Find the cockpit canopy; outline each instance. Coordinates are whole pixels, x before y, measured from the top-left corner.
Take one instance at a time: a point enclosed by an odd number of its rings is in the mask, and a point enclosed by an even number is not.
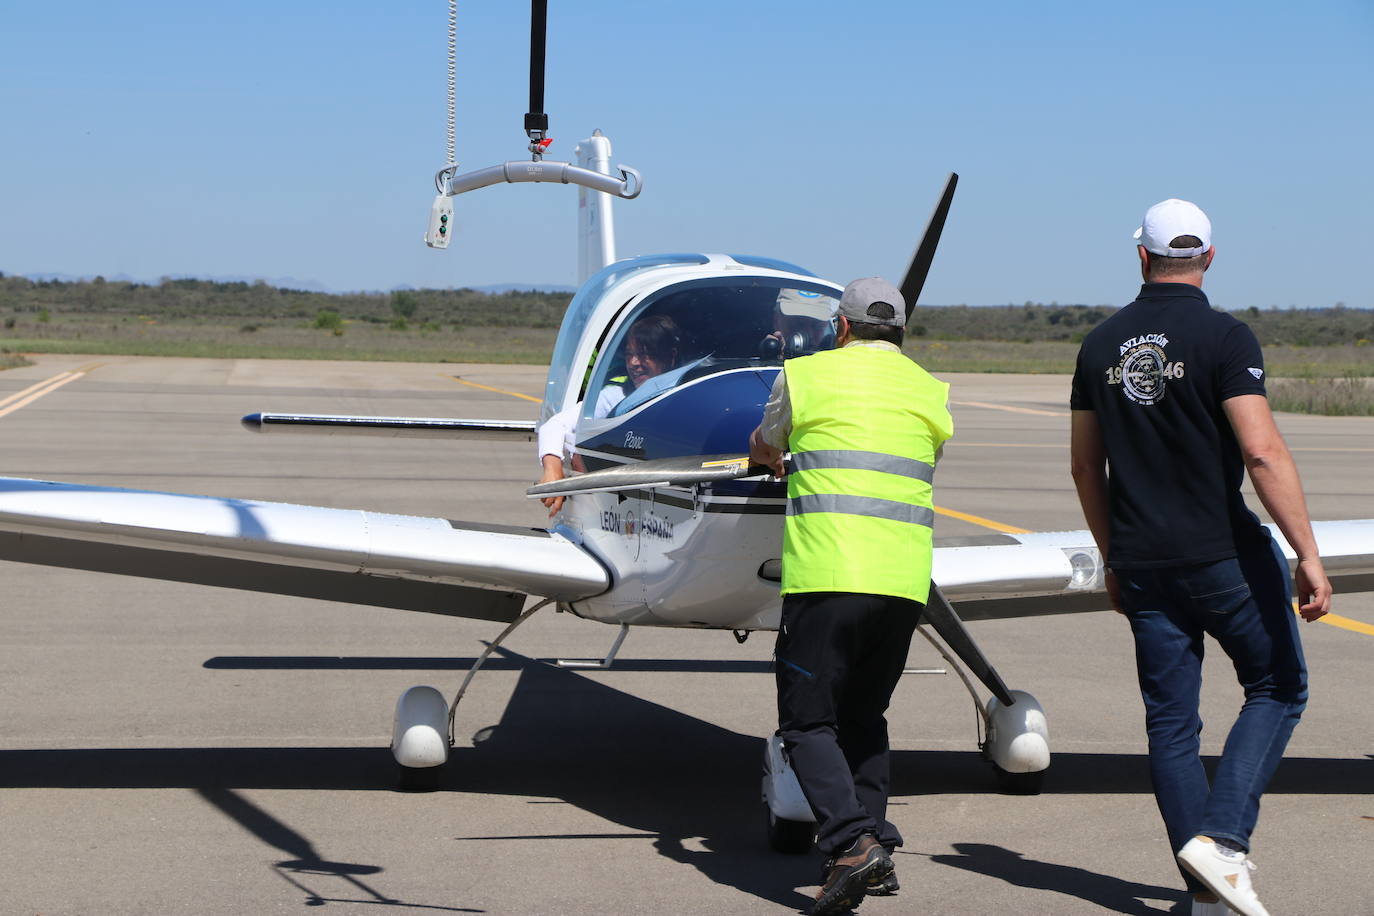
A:
[[[833,347],[839,290],[802,268],[774,259],[737,255],[668,254],[639,257],[613,263],[591,278],[575,295],[566,312],[552,358],[541,413],[541,421],[579,402],[582,417],[619,415],[673,387],[714,372],[779,366],[783,359]],[[628,402],[612,413],[622,397]],[[605,413],[596,413],[600,402]]]
[[[617,417],[673,388],[705,376],[731,370],[782,366],[782,360],[834,347],[838,300],[826,285],[782,277],[712,276],[673,284],[649,293],[621,320],[594,363],[583,398],[583,418]]]

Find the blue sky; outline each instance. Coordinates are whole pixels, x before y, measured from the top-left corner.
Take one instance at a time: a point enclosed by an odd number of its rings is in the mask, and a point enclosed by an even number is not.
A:
[[[1187,9],[1123,3],[702,0],[693,3],[551,0],[547,96],[554,159],[569,159],[577,141],[599,127],[613,139],[616,160],[640,169],[647,185],[640,199],[616,204],[621,255],[691,250],[768,254],[840,281],[871,273],[899,279],[947,171],[960,172],[961,186],[923,301],[932,304],[1044,301],[1123,304],[1138,284],[1131,234],[1147,206],[1170,195],[1194,200],[1211,214],[1218,256],[1206,287],[1219,306],[1374,305],[1374,1],[1214,2]],[[498,186],[459,197],[457,241],[444,253],[422,245],[435,170],[444,164],[446,2],[99,3],[12,4],[0,35],[0,270],[10,273],[242,276],[315,282],[334,290],[574,281],[576,191],[567,187]],[[522,0],[459,0],[458,157],[463,170],[525,157],[522,118],[528,102],[528,5]]]

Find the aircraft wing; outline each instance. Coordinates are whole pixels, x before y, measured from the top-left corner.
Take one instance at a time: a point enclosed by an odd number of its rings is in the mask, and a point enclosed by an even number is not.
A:
[[[1079,531],[994,534],[937,540],[934,555],[933,578],[964,620],[973,620],[1100,610],[1110,608],[1104,591],[1102,561],[1089,531]],[[1374,519],[1313,522],[1313,528],[1327,573],[1337,593],[1374,590]],[[1296,563],[1294,552],[1273,525],[1269,526],[1291,566]]]
[[[566,538],[548,531],[360,511],[0,477],[0,559],[486,619],[509,620],[517,616],[527,594],[569,601],[596,595],[610,587],[609,575],[600,562]]]

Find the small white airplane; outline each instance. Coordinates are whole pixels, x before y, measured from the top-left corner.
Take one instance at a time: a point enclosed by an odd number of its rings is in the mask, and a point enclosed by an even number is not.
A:
[[[609,141],[598,133],[579,145],[580,164],[519,161],[463,175],[444,174],[429,236],[446,246],[453,195],[503,181],[579,183],[581,286],[567,309],[553,354],[538,422],[254,413],[242,422],[259,433],[299,432],[535,440],[539,422],[568,422],[572,444],[569,477],[530,488],[529,497],[569,496],[548,530],[285,504],[0,477],[0,559],[467,617],[506,623],[450,701],[432,686],[411,687],[397,703],[391,748],[405,778],[414,784],[436,776],[449,757],[457,705],[483,660],[518,626],[546,605],[620,629],[599,666],[609,667],[631,626],[731,629],[739,639],[777,626],[785,486],[742,453],[784,359],[832,346],[840,285],[778,260],[737,255],[673,254],[616,261],[610,196],[637,197],[643,181],[631,168],[611,173]],[[1046,717],[1030,693],[1008,689],[960,621],[1103,609],[1102,563],[1089,532],[1084,530],[937,540],[933,591],[924,619],[944,643],[931,640],[980,703],[987,734],[980,746],[1007,790],[1036,793],[1051,758]],[[762,793],[771,843],[781,851],[804,851],[812,843],[814,820],[776,736],[766,746]],[[1338,589],[1374,588],[1374,519],[1315,524],[1326,566]],[[951,176],[902,286],[910,308],[917,300],[949,209],[956,178]],[[626,352],[653,324],[660,335],[655,375],[631,371]],[[959,662],[992,693],[984,705]]]

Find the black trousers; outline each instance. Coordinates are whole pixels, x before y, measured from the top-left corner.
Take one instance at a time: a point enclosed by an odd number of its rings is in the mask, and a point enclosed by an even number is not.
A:
[[[775,672],[778,691],[779,728],[790,762],[818,822],[818,850],[830,856],[849,847],[861,834],[872,833],[887,848],[902,845],[901,833],[885,818],[890,778],[888,733],[885,713],[907,657],[910,642],[924,605],[907,599],[877,595],[825,592],[785,595],[775,654]]]

